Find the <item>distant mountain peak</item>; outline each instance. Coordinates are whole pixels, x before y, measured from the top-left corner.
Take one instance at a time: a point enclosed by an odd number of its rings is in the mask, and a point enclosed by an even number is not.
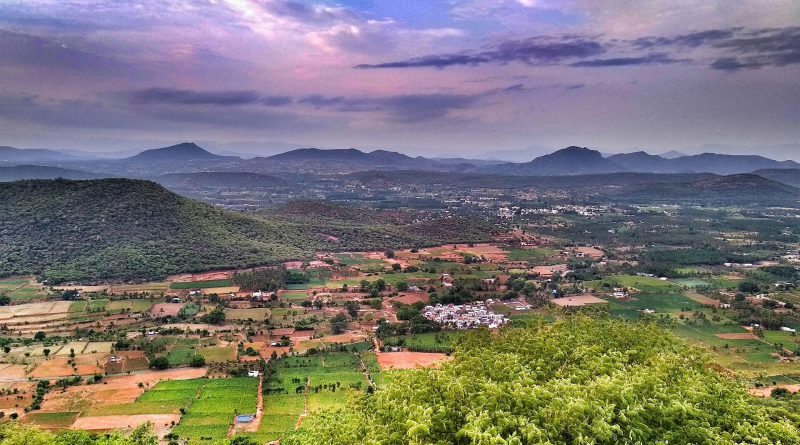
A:
[[[193,142],[184,142],[178,144],[166,147],[146,150],[138,154],[127,159],[133,161],[179,161],[223,159],[224,157],[209,152]]]

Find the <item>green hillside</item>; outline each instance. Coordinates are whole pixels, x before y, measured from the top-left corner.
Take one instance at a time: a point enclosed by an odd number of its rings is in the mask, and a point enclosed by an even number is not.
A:
[[[318,222],[314,217],[275,215],[257,216],[229,212],[179,196],[152,182],[126,179],[75,181],[59,180],[20,181],[0,184],[0,276],[34,273],[53,283],[67,281],[88,281],[106,279],[157,279],[170,274],[221,268],[243,267],[292,259],[308,258],[317,250],[384,248],[486,238],[488,228],[479,224],[477,229],[470,230],[455,223],[440,225],[438,230],[429,235],[427,229],[435,224],[431,222],[406,225],[360,224],[348,221]],[[453,227],[449,232],[440,228]]]

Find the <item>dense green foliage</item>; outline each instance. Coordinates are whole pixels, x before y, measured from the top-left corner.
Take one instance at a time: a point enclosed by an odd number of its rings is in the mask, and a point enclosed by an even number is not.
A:
[[[487,238],[488,228],[484,225],[451,219],[444,222],[430,221],[404,225],[362,223],[346,220],[319,220],[311,215],[295,214],[291,219],[284,214],[257,216],[229,212],[179,196],[152,182],[123,179],[104,179],[85,181],[53,180],[32,180],[0,184],[0,276],[34,273],[53,283],[78,280],[89,281],[111,278],[126,279],[158,279],[170,274],[225,268],[237,268],[311,257],[314,251],[343,248],[352,249],[422,245]]]
[[[0,427],[0,445],[158,445],[158,438],[152,433],[149,423],[137,428],[128,436],[117,433],[107,434],[94,434],[82,431],[73,431],[69,430],[53,433],[41,430],[35,427],[21,425],[16,422],[11,422]]]
[[[781,406],[768,406],[752,400],[745,387],[716,373],[698,350],[690,348],[656,326],[578,317],[548,324],[540,320],[525,328],[507,329],[497,336],[485,331],[466,336],[457,347],[454,360],[435,370],[396,371],[376,393],[358,398],[346,408],[311,419],[306,429],[283,439],[287,445],[324,444],[666,444],[800,444],[799,415]]]

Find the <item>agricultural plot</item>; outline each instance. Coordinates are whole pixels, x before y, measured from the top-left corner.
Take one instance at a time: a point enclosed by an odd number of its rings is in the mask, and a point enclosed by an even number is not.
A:
[[[126,300],[116,300],[112,301],[107,305],[106,310],[111,313],[143,313],[147,312],[153,304],[153,301],[144,299],[128,299]]]
[[[180,290],[201,289],[210,288],[233,287],[233,282],[229,279],[221,279],[217,280],[192,281],[188,282],[174,282],[170,284],[170,289]]]
[[[70,427],[78,417],[79,413],[77,412],[34,412],[27,414],[24,418],[24,423],[28,423],[35,424],[43,428],[50,429],[65,429]]]
[[[545,260],[554,257],[557,253],[555,250],[547,248],[532,248],[528,249],[512,249],[507,252],[507,259],[510,261],[519,261],[536,262]]]
[[[700,288],[711,287],[711,283],[695,278],[686,278],[682,279],[676,279],[670,280],[674,283],[682,287],[687,288]]]
[[[390,337],[384,341],[384,345],[389,346],[404,346],[411,351],[420,352],[435,352],[448,353],[453,351],[453,345],[456,340],[464,334],[457,332],[437,332],[435,333],[429,333],[415,334],[399,337]]]
[[[230,379],[207,380],[201,391],[198,398],[192,402],[187,411],[173,431],[179,438],[188,440],[190,444],[197,443],[207,443],[225,438],[235,415],[244,414],[256,414],[258,380],[251,378],[232,378]]]
[[[235,361],[237,357],[237,353],[235,347],[231,346],[226,347],[212,347],[200,349],[196,352],[205,358],[206,363],[220,363],[230,361]]]
[[[662,292],[678,291],[681,287],[671,282],[652,277],[648,277],[635,275],[615,275],[602,280],[588,281],[584,283],[585,286],[596,289],[600,291],[608,291],[615,287],[621,287],[636,290],[643,293]]]
[[[679,293],[655,293],[649,294],[641,293],[626,301],[609,301],[609,309],[612,315],[633,319],[639,318],[643,310],[647,309],[655,311],[656,315],[665,313],[672,314],[685,310],[694,310],[702,307],[700,304]]]
[[[152,388],[143,393],[134,403],[106,406],[95,415],[128,415],[151,414],[180,414],[180,409],[188,407],[196,397],[207,380],[203,379],[193,379],[189,380],[175,380],[159,382]]]
[[[236,309],[227,308],[229,309],[225,309],[226,320],[247,320],[262,321],[268,319],[272,313],[269,308]]]
[[[281,298],[285,300],[292,301],[297,301],[304,300],[308,298],[307,292],[304,290],[288,290],[281,293]]]
[[[306,396],[303,394],[273,394],[265,397],[264,402],[264,413],[258,431],[254,433],[239,434],[242,436],[249,437],[260,443],[264,443],[280,439],[283,434],[294,429],[298,421],[299,416],[304,413],[306,402]]]

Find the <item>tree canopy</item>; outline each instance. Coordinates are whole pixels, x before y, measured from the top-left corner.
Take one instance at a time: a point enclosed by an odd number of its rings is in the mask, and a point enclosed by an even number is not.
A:
[[[578,316],[550,323],[538,320],[523,328],[509,328],[496,335],[485,331],[465,336],[458,344],[453,360],[431,370],[393,371],[379,390],[359,397],[346,407],[309,418],[303,429],[281,441],[287,445],[356,444],[697,444],[800,444],[800,416],[795,408],[763,403],[751,398],[744,385],[717,372],[702,351],[688,345],[654,325]]]

